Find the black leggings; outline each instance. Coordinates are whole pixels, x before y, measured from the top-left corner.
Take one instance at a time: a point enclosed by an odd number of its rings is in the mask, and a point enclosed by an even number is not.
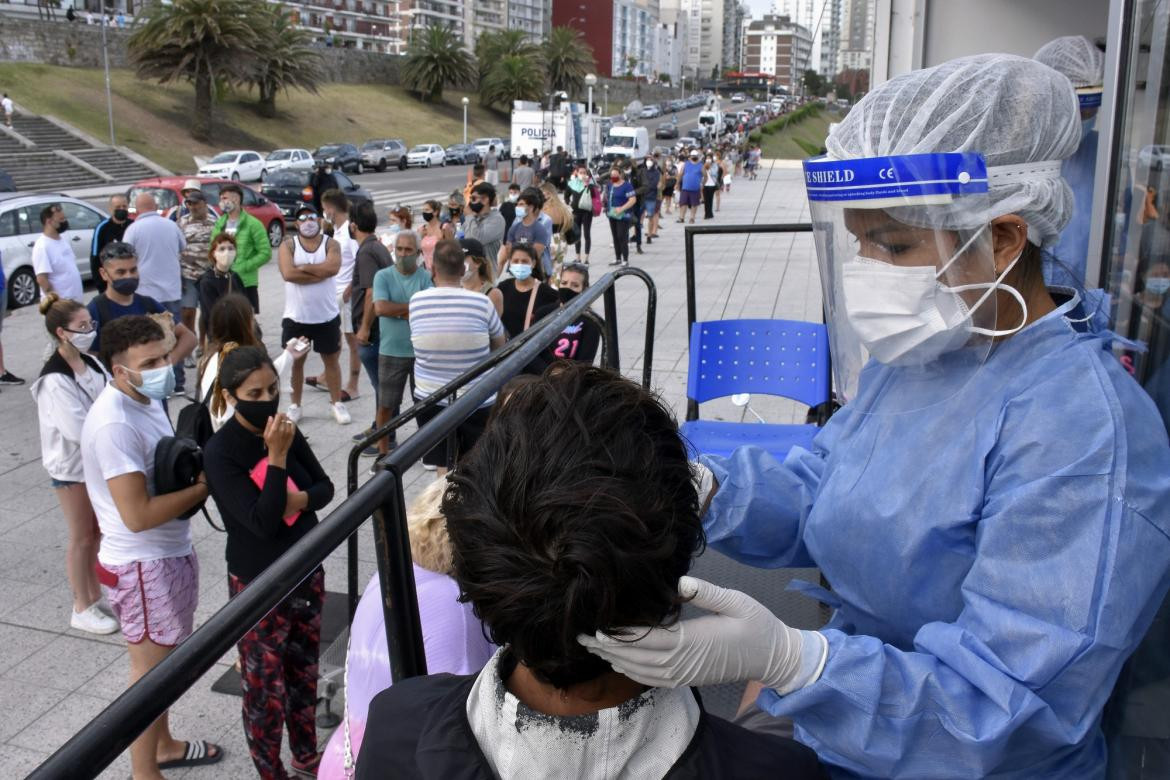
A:
[[[613,240],[615,255],[615,260],[626,263],[628,263],[629,257],[629,239],[630,223],[625,220],[609,218],[610,227]]]
[[[581,254],[582,239],[584,242],[584,254],[587,255],[591,253],[591,226],[593,219],[593,214],[592,210],[586,210],[578,209],[574,211],[575,223],[579,232],[580,236],[575,246],[575,250],[577,254]]]
[[[714,186],[703,186],[704,217],[709,219],[714,217],[713,206],[715,194],[718,187]]]

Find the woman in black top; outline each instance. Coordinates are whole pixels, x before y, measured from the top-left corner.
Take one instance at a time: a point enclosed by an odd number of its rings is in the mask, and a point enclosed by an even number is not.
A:
[[[535,251],[529,244],[517,244],[512,247],[508,270],[512,278],[504,279],[497,286],[503,297],[503,310],[499,316],[509,334],[509,338],[515,338],[537,320],[534,312],[546,306],[559,303],[558,295],[554,289],[543,283],[543,273]]]
[[[223,354],[213,392],[235,408],[235,413],[208,442],[205,451],[205,468],[211,492],[227,529],[227,559],[230,596],[234,596],[318,523],[315,513],[333,499],[334,487],[304,438],[290,419],[279,411],[279,382],[276,370],[263,347],[238,347]],[[287,724],[294,770],[315,772],[320,759],[315,728],[315,712],[324,574],[320,567],[239,642],[245,733],[256,769],[262,778],[287,778],[280,754],[282,731]]]

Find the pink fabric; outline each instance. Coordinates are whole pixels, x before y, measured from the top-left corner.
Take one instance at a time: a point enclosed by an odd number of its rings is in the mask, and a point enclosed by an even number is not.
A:
[[[130,644],[138,644],[147,638],[159,646],[176,646],[193,632],[194,615],[198,600],[198,562],[194,553],[187,556],[134,562],[129,564],[101,567],[110,574],[117,577],[117,584],[110,588],[108,598],[123,635]]]
[[[253,482],[259,489],[263,490],[265,482],[268,465],[268,461],[267,457],[263,457],[250,471],[250,477]],[[284,517],[283,520],[287,526],[292,527],[302,512],[298,510],[292,514]],[[299,491],[299,489],[291,477],[287,477],[287,491],[290,493]]]

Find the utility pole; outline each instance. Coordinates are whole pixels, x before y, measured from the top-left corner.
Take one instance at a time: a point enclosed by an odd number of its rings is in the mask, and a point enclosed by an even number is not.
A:
[[[116,145],[112,104],[112,97],[107,38],[107,20],[105,12],[105,4],[104,0],[101,5],[100,20],[102,43],[105,85],[110,143],[112,147]]]

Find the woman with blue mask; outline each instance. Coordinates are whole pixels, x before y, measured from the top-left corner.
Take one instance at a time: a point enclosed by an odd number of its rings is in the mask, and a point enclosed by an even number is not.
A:
[[[1059,170],[1081,138],[1077,99],[1067,79],[1038,62],[1008,55],[980,55],[907,74],[878,86],[853,108],[826,140],[827,157],[804,163],[838,397],[844,404],[808,448],[794,447],[782,461],[757,448],[743,447],[727,458],[701,456],[697,471],[708,543],[741,562],[761,567],[818,566],[834,591],[803,587],[835,610],[819,632],[792,629],[749,596],[691,578],[680,580],[680,595],[708,613],[671,628],[579,639],[624,674],[649,685],[705,685],[754,679],[764,686],[746,723],[768,729],[789,718],[798,739],[814,749],[836,777],[1076,778],[1104,776],[1106,751],[1101,722],[1105,700],[1170,587],[1170,446],[1153,404],[1112,356],[1107,333],[1092,332],[1068,316],[1079,300],[1055,300],[1043,283],[1040,250],[1058,237],[1072,210],[1072,195]]]
[[[497,288],[502,296],[503,302],[500,317],[510,337],[518,336],[535,321],[535,312],[545,306],[559,302],[556,291],[544,282],[545,278],[536,249],[530,243],[518,243],[510,248],[507,269],[510,276],[499,283]]]

